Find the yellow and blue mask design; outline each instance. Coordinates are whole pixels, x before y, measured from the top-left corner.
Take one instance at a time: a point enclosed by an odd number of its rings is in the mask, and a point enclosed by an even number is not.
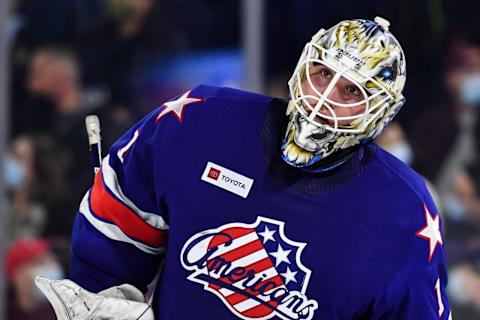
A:
[[[405,102],[402,93],[406,78],[406,65],[403,51],[399,43],[389,30],[389,23],[385,19],[377,17],[374,21],[357,19],[343,21],[328,30],[321,29],[305,47],[289,83],[290,99],[287,113],[289,123],[282,147],[283,158],[288,163],[297,167],[303,167],[311,165],[339,150],[374,139],[393,118]],[[350,93],[355,95],[354,100],[343,98]],[[322,78],[324,73],[328,73],[328,77]],[[345,92],[343,86],[349,90]],[[318,75],[319,69],[322,75]]]

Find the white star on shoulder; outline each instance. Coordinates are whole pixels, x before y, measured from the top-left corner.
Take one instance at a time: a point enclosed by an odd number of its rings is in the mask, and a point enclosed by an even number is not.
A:
[[[263,244],[267,243],[270,240],[275,242],[275,238],[274,240],[273,235],[275,234],[276,230],[269,230],[267,225],[266,227],[265,225],[265,230],[263,232],[257,233],[263,237]]]
[[[439,216],[438,214],[433,218],[426,205],[424,205],[426,224],[422,229],[416,232],[416,235],[420,237],[429,241],[429,263],[433,256],[438,244],[442,245],[443,243],[442,235],[441,235],[439,222],[440,222]]]
[[[279,274],[282,275],[285,279],[285,285],[288,285],[289,282],[292,281],[296,283],[297,283],[295,276],[298,272],[299,271],[292,272],[289,268],[287,265],[287,271],[284,273]]]
[[[204,101],[204,98],[195,98],[189,97],[191,91],[188,91],[179,98],[175,100],[167,102],[163,104],[164,108],[157,116],[156,121],[157,122],[164,116],[169,113],[173,113],[181,123],[183,120],[183,111],[186,106],[196,103]]]
[[[284,250],[280,244],[279,244],[276,252],[273,252],[269,254],[276,258],[276,267],[277,267],[283,262],[290,264],[290,260],[288,258],[289,253],[293,250]]]

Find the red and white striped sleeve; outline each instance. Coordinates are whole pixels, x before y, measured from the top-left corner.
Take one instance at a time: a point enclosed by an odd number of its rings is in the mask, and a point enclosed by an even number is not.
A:
[[[72,238],[72,261],[71,278],[88,290],[97,291],[123,283],[130,283],[142,289],[151,281],[155,274],[166,247],[169,226],[165,206],[160,204],[161,195],[156,186],[153,175],[154,162],[152,149],[157,133],[153,113],[132,128],[112,146],[108,156],[103,160],[101,169],[96,175],[93,186],[85,195],[81,203],[74,227]]]

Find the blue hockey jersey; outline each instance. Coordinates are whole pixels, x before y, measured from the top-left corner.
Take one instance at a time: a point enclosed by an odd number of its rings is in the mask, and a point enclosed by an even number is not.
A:
[[[423,180],[413,170],[372,143],[358,146],[343,165],[322,174],[293,168],[282,161],[280,149],[286,126],[286,103],[269,97],[231,89],[200,86],[159,106],[115,143],[105,159],[92,187],[83,198],[76,220],[72,240],[73,251],[71,279],[93,293],[126,282],[144,290],[161,269],[153,303],[156,319],[222,319],[412,319],[425,320],[450,318],[450,309],[446,294],[447,274],[440,218]]]

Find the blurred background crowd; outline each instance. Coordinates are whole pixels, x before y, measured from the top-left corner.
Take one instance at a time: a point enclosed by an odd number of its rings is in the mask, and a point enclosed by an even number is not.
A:
[[[246,88],[246,63],[242,43],[243,20],[240,0],[9,0],[8,35],[10,87],[9,147],[5,159],[5,180],[8,191],[9,241],[5,264],[8,292],[5,297],[9,319],[53,319],[51,311],[32,283],[32,274],[42,274],[51,278],[62,278],[68,275],[70,229],[81,198],[92,182],[93,176],[83,118],[90,113],[98,114],[102,124],[104,149],[108,148],[127,128],[165,100],[201,83],[213,85]],[[287,81],[305,43],[321,27],[328,27],[344,18],[371,18],[380,15],[390,20],[393,33],[400,39],[407,57],[407,103],[396,120],[378,140],[379,144],[423,175],[429,184],[442,217],[449,268],[449,297],[457,320],[479,319],[480,313],[480,164],[479,160],[480,116],[480,2],[473,0],[336,1],[288,0],[263,0],[263,93],[287,99]]]

